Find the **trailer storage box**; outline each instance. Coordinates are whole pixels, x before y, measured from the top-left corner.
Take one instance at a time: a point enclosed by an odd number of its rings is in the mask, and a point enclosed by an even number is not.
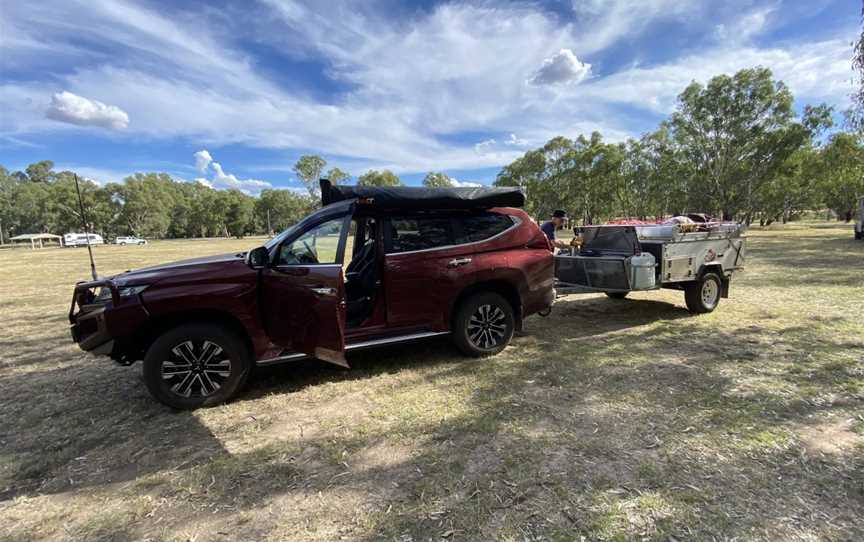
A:
[[[555,257],[555,275],[560,281],[585,286],[591,288],[615,290],[629,290],[630,286],[627,269],[626,258],[618,256],[575,257],[560,255]]]

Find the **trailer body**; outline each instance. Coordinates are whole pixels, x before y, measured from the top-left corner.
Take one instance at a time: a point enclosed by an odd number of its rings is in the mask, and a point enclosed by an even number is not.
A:
[[[707,223],[694,225],[624,225],[592,226],[581,228],[583,243],[580,250],[575,249],[563,250],[554,258],[558,293],[604,292],[613,297],[624,297],[629,292],[669,288],[688,291],[688,306],[695,312],[711,312],[722,297],[728,297],[732,275],[743,268],[745,260],[745,227],[736,223]],[[653,257],[654,281],[644,280],[644,274],[640,277],[637,267],[644,267]],[[702,306],[690,307],[690,297],[695,301],[698,292]]]

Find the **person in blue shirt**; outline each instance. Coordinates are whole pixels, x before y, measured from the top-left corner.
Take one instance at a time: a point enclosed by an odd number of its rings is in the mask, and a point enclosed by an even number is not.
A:
[[[552,214],[551,219],[541,225],[541,229],[555,248],[567,248],[570,246],[565,242],[556,239],[555,231],[564,223],[567,218],[567,213],[563,210],[555,210]]]

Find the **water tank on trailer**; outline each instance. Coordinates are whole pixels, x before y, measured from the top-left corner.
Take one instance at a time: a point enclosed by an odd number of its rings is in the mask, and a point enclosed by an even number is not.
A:
[[[645,252],[630,257],[630,284],[632,290],[640,290],[653,289],[655,286],[655,266],[656,262],[654,256],[650,253]]]

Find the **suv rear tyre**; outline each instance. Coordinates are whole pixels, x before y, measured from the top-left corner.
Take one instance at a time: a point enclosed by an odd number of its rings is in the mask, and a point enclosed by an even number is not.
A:
[[[488,292],[474,295],[462,302],[454,319],[453,339],[457,347],[468,356],[479,357],[495,355],[503,350],[510,341],[514,333],[515,321],[512,307],[508,301],[499,294]]]
[[[698,280],[687,285],[685,289],[685,299],[688,310],[693,313],[698,314],[710,313],[716,308],[720,301],[722,283],[720,277],[714,273],[706,273]]]
[[[161,402],[175,409],[189,409],[214,406],[227,401],[242,387],[252,370],[252,357],[245,343],[234,333],[219,325],[201,323],[180,326],[167,331],[152,344],[146,353],[143,364],[143,377],[150,393]]]

